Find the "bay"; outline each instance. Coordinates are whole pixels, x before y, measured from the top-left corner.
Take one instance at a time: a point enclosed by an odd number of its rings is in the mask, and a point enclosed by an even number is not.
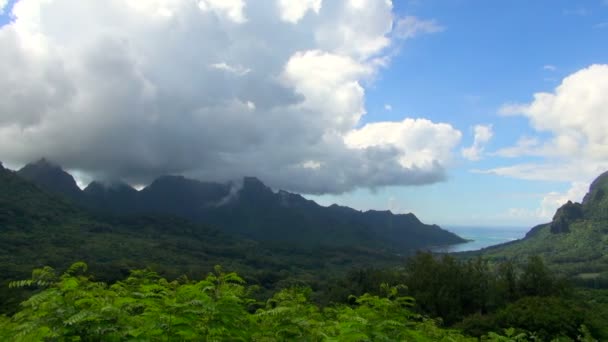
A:
[[[523,238],[530,229],[529,227],[474,227],[452,226],[450,227],[444,227],[444,229],[448,230],[470,241],[460,244],[438,247],[432,249],[433,252],[448,253],[457,252],[472,251],[499,244]]]

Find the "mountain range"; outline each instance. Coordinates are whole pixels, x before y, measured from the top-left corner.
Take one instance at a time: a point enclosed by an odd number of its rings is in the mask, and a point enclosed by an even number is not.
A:
[[[222,265],[226,270],[239,272],[248,282],[259,286],[258,294],[262,299],[274,289],[292,284],[307,284],[315,288],[327,288],[329,283],[354,268],[391,267],[403,264],[404,258],[391,251],[363,246],[323,245],[305,245],[256,241],[191,220],[172,215],[146,214],[109,214],[101,209],[91,210],[75,203],[72,199],[56,193],[70,188],[57,188],[56,192],[47,190],[0,165],[0,304],[0,314],[14,311],[26,293],[8,288],[8,282],[29,277],[32,269],[48,266],[61,270],[76,261],[86,262],[97,280],[112,282],[127,276],[131,270],[149,268],[170,279],[181,277],[200,278],[213,271],[216,265]],[[112,189],[134,194],[125,187],[104,187],[103,194],[110,193]],[[45,176],[50,186],[58,186],[49,173],[37,173]],[[90,196],[82,192],[63,192],[77,195],[80,201]],[[27,172],[34,174],[35,168],[28,167]],[[54,175],[65,176],[61,171]],[[95,185],[86,192],[95,190]],[[284,235],[290,234],[287,228]]]
[[[302,246],[363,246],[391,250],[402,254],[415,249],[466,242],[462,238],[435,225],[424,224],[413,214],[394,214],[389,211],[359,211],[351,208],[335,205],[324,207],[297,194],[281,190],[275,192],[255,177],[245,177],[242,181],[223,183],[204,182],[179,176],[161,176],[140,191],[122,182],[92,182],[83,191],[78,187],[73,177],[59,166],[44,159],[21,168],[16,174],[49,192],[62,196],[77,205],[94,211],[122,216],[159,214],[176,216],[185,219],[206,224],[225,232],[264,242],[296,244]]]

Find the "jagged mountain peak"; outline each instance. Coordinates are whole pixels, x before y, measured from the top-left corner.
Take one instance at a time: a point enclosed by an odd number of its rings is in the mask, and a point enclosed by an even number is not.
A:
[[[324,207],[298,194],[285,191],[276,192],[256,177],[245,177],[240,181],[229,183],[204,182],[177,175],[160,176],[140,192],[123,183],[107,185],[102,182],[92,182],[83,192],[78,188],[73,178],[59,167],[44,159],[25,167],[21,172],[39,186],[53,192],[66,194],[75,202],[90,209],[128,215],[137,214],[167,214],[202,222],[257,240],[279,242],[294,242],[312,245],[360,245],[402,250],[434,245],[441,245],[464,242],[461,238],[436,226],[424,225],[413,214],[403,215],[394,215],[390,211],[364,212],[341,206]]]
[[[272,191],[269,187],[256,177],[247,176],[243,178],[243,188],[253,189],[257,190],[268,191]]]
[[[247,199],[256,198],[263,200],[268,200],[275,197],[275,194],[271,188],[266,185],[259,179],[255,177],[244,177],[242,186],[239,192],[240,196]]]
[[[61,168],[59,165],[51,161],[44,157],[43,157],[38,160],[30,164],[40,166],[42,167],[43,166],[57,168]]]
[[[574,203],[569,201],[558,209],[555,214],[553,218],[552,222],[550,226],[550,231],[553,233],[566,233],[570,231],[569,227],[572,223],[576,221],[584,218],[584,213],[583,206],[579,203]]]
[[[64,171],[62,167],[55,163],[43,157],[33,162],[27,164],[20,170],[35,170],[39,172],[46,172],[50,173],[52,172],[65,174],[70,175]]]
[[[18,175],[37,184],[45,189],[65,195],[70,196],[75,196],[79,195],[81,191],[73,177],[69,173],[65,171],[57,164],[50,161],[45,158],[42,158],[37,161],[26,165],[17,172]]]
[[[92,181],[84,190],[85,193],[92,193],[115,192],[127,192],[129,193],[138,191],[127,183],[120,181],[109,181],[105,182],[101,181]]]

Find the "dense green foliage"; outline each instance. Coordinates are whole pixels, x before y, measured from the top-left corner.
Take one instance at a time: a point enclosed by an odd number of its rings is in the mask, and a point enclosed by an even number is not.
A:
[[[430,341],[477,341],[456,331],[438,327],[436,322],[413,312],[414,298],[402,295],[403,286],[381,285],[382,295],[365,294],[351,298],[351,305],[343,304],[320,308],[309,300],[310,289],[294,286],[280,291],[263,304],[247,296],[255,289],[245,287],[245,281],[234,273],[225,273],[218,267],[202,281],[193,281],[183,277],[174,281],[169,281],[148,270],[133,271],[127,278],[112,285],[93,281],[85,273],[88,267],[83,263],[75,263],[59,278],[50,267],[34,270],[31,279],[12,282],[11,287],[39,286],[45,288],[22,303],[22,309],[11,317],[0,317],[0,339],[16,341],[48,341],[57,339],[75,341],[201,341]],[[483,341],[526,341],[542,335],[517,332],[513,329],[505,329],[505,336],[491,332],[483,337]],[[525,305],[516,308],[525,311],[509,313],[517,321],[536,330],[535,321],[526,316]],[[556,315],[552,321],[555,335],[560,323],[575,324],[582,323],[565,321],[563,315]],[[577,340],[594,341],[585,326],[581,326]],[[543,310],[557,311],[550,306]],[[559,341],[574,341],[563,337]]]
[[[22,310],[10,318],[0,319],[0,339],[19,341],[39,341],[52,339],[93,341],[97,340],[112,341],[134,340],[143,341],[201,341],[278,341],[291,340],[314,341],[392,341],[401,340],[424,341],[473,341],[454,331],[438,328],[432,320],[424,319],[410,310],[414,299],[399,294],[399,288],[384,286],[385,296],[363,295],[353,299],[353,305],[338,305],[321,309],[309,301],[309,289],[294,287],[280,291],[265,303],[259,303],[247,296],[249,290],[244,285],[244,281],[234,273],[225,273],[218,269],[201,281],[191,281],[185,278],[170,282],[147,270],[135,271],[126,279],[111,285],[92,281],[80,271],[86,271],[85,263],[76,263],[57,279],[51,268],[35,270],[31,279],[13,283],[13,286],[43,285],[50,284],[48,288],[34,295],[22,304]]]
[[[0,312],[9,312],[15,309],[21,297],[6,286],[9,280],[26,277],[31,269],[47,265],[64,269],[75,259],[85,261],[99,280],[112,282],[128,275],[130,270],[148,267],[171,279],[183,275],[198,279],[213,270],[214,265],[221,264],[242,274],[248,282],[259,285],[264,289],[259,297],[269,296],[272,289],[284,287],[292,284],[310,284],[315,290],[324,288],[332,277],[343,274],[352,267],[386,266],[397,265],[403,259],[392,254],[361,247],[309,247],[292,244],[266,244],[229,235],[203,225],[172,217],[147,216],[129,217],[113,217],[105,215],[93,215],[77,208],[61,198],[45,192],[7,170],[0,168],[0,271]]]
[[[142,340],[373,341],[379,340],[446,341],[581,341],[608,340],[608,295],[599,289],[608,283],[606,196],[607,180],[599,178],[582,204],[569,203],[559,210],[552,223],[533,229],[523,241],[488,249],[483,259],[467,253],[455,256],[420,253],[406,259],[387,250],[347,243],[343,246],[253,241],[172,216],[113,216],[81,210],[70,201],[44,191],[10,171],[0,168],[0,314],[0,340],[44,341],[61,340]],[[363,219],[376,226],[392,227],[397,218],[384,212],[368,212],[354,220],[340,221],[352,210],[335,206],[328,209],[340,214],[306,221],[306,214],[318,215],[308,209],[316,206],[293,194],[271,192],[255,179],[241,196],[243,203],[225,207],[226,215],[232,210],[247,221],[262,212],[265,221],[279,223],[273,233],[280,234],[286,218],[304,224],[301,228],[321,218],[358,228]],[[212,271],[217,263],[243,276],[217,270],[202,281],[195,281]],[[68,267],[71,260],[85,260],[94,276],[84,275],[87,267],[83,262]],[[112,191],[132,196],[134,190],[115,186]],[[87,190],[107,196],[108,188],[102,186]],[[52,269],[43,265],[69,270],[57,277]],[[22,279],[34,268],[32,278],[9,284],[9,280]],[[295,204],[309,208],[304,212],[292,208]],[[415,220],[414,216],[402,215],[399,220]],[[65,184],[73,182],[59,173]],[[588,289],[571,287],[584,284]]]
[[[603,313],[608,309],[604,302],[592,303],[593,293],[582,296],[563,279],[554,275],[539,257],[530,257],[522,266],[509,262],[491,264],[482,258],[463,260],[457,259],[449,255],[435,256],[429,253],[419,253],[407,261],[403,269],[380,270],[374,269],[353,271],[342,281],[337,281],[326,293],[331,297],[327,302],[347,302],[346,293],[358,295],[367,292],[379,295],[379,281],[392,285],[404,284],[408,287],[406,293],[416,299],[416,304],[412,309],[418,313],[435,317],[448,326],[456,326],[472,336],[481,336],[513,327],[517,333],[530,332],[544,340],[562,337],[576,338],[580,334],[579,327],[585,324],[595,336],[608,339],[608,335],[604,327],[608,326],[608,315],[598,315],[598,308],[603,307]]]

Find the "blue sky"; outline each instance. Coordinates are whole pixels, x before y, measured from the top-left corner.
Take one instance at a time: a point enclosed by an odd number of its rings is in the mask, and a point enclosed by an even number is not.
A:
[[[500,116],[499,109],[505,104],[530,102],[534,93],[554,90],[566,76],[590,65],[608,63],[608,24],[608,3],[599,1],[445,1],[423,0],[395,2],[395,10],[402,14],[434,19],[446,30],[408,41],[391,64],[368,89],[367,106],[369,113],[365,120],[399,120],[402,115],[428,118],[434,121],[449,123],[463,132],[463,145],[472,144],[472,127],[478,124],[493,125],[494,134],[485,151],[493,151],[513,145],[522,135],[538,135],[525,118]],[[316,199],[324,203],[337,202],[363,209],[373,207],[380,209],[390,207],[413,212],[424,220],[445,225],[530,226],[547,220],[534,214],[547,194],[553,192],[566,193],[572,184],[566,181],[541,181],[472,173],[472,169],[489,169],[526,162],[530,157],[510,158],[486,156],[477,163],[460,159],[454,162],[446,182],[420,187],[394,187],[372,192],[364,190],[342,196],[325,196]],[[524,215],[509,214],[510,209],[524,209],[530,211]],[[393,108],[389,112],[383,108],[387,103]]]
[[[380,1],[371,0],[283,2],[232,0],[220,5],[214,1],[163,0],[122,3],[87,2],[20,0],[12,13],[15,0],[11,0],[0,17],[0,71],[7,75],[0,83],[5,96],[0,102],[0,160],[13,168],[44,155],[76,173],[82,185],[94,178],[121,178],[133,184],[144,184],[161,173],[177,173],[205,180],[225,180],[253,174],[275,188],[301,192],[325,205],[336,203],[357,208],[413,212],[425,222],[447,226],[524,227],[548,221],[557,207],[566,200],[581,200],[590,181],[608,166],[608,96],[602,96],[608,89],[608,0],[497,1],[451,0]]]

